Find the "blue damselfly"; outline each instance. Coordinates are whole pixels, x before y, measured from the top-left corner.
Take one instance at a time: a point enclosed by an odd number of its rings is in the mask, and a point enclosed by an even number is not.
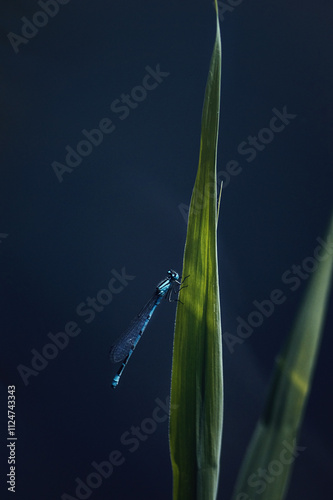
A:
[[[117,387],[121,376],[133,352],[141,337],[157,306],[164,297],[170,302],[172,302],[172,294],[180,290],[179,286],[182,284],[179,280],[179,274],[173,270],[168,270],[168,276],[158,284],[152,296],[136,317],[133,319],[128,328],[119,338],[115,344],[110,348],[110,360],[114,363],[122,362],[121,366],[111,383],[113,388]]]

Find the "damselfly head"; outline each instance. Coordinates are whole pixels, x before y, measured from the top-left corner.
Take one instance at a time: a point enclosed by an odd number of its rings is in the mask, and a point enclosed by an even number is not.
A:
[[[177,280],[179,279],[179,275],[176,271],[172,270],[168,270],[168,274],[171,279]]]

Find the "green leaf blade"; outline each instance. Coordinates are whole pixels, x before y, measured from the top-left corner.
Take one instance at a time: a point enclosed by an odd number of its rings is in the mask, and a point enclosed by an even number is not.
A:
[[[270,387],[265,409],[252,438],[242,465],[233,496],[233,500],[245,500],[249,498],[253,500],[282,500],[286,494],[294,462],[302,451],[302,447],[297,447],[296,442],[301,425],[310,389],[320,344],[332,279],[333,259],[333,250],[324,255],[321,260],[317,261],[318,266],[310,279],[305,296],[293,327],[283,350],[278,358],[273,378]],[[333,242],[333,216],[327,234],[327,240]],[[266,470],[268,479],[261,478],[262,485],[257,482],[262,470]]]
[[[202,119],[200,153],[198,170],[191,201],[183,266],[183,277],[189,275],[187,282],[188,287],[181,292],[182,303],[177,308],[172,375],[170,429],[170,449],[174,481],[174,500],[215,499],[218,482],[223,410],[223,398],[221,326],[216,234],[217,220],[216,157],[219,120],[221,70],[221,46],[218,19],[217,20],[217,33],[206,88]]]

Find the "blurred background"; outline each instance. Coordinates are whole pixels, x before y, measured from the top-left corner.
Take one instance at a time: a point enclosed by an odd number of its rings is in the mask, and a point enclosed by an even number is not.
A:
[[[166,414],[170,385],[175,304],[160,305],[115,391],[109,386],[117,368],[107,360],[110,346],[143,305],[170,267],[181,272],[187,212],[198,163],[201,115],[206,79],[215,36],[214,3],[204,0],[158,2],[110,1],[13,0],[1,2],[1,178],[0,187],[1,359],[2,499],[9,495],[4,477],[7,472],[7,385],[16,385],[16,498],[26,500],[90,498],[94,500],[172,498],[172,482]],[[275,358],[290,328],[307,285],[306,262],[325,235],[332,206],[333,115],[331,54],[333,9],[329,1],[289,2],[227,0],[219,3],[223,49],[221,114],[217,177],[224,182],[219,228],[219,255],[223,331],[235,335],[240,316],[245,321],[256,308],[253,302],[267,300],[274,289],[281,289],[285,298],[244,343],[231,348],[224,344],[225,408],[219,499],[229,499],[245,449],[262,409]],[[305,449],[297,459],[287,499],[311,499],[330,490],[333,471],[333,413],[330,396],[333,310],[331,297],[322,346],[299,442]],[[302,266],[298,287],[294,291],[283,276],[294,277],[293,266]],[[95,468],[113,459],[113,470],[104,464],[104,478]]]

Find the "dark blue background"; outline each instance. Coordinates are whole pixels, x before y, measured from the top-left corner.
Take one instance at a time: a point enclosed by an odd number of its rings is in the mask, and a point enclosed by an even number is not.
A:
[[[9,236],[0,238],[1,304],[1,380],[2,464],[7,474],[5,439],[7,385],[16,384],[17,414],[17,499],[24,500],[60,499],[64,492],[75,497],[75,477],[84,480],[93,470],[91,463],[105,461],[113,450],[120,450],[125,460],[88,498],[95,499],[171,499],[172,477],[169,458],[167,421],[158,423],[152,433],[133,452],[119,440],[133,426],[147,425],[157,405],[156,397],[165,402],[169,393],[175,307],[161,304],[115,392],[109,387],[116,368],[108,360],[108,348],[135,315],[171,266],[180,272],[187,225],[179,207],[189,204],[198,161],[202,104],[215,32],[214,9],[209,0],[155,2],[70,1],[15,53],[7,35],[11,32],[21,35],[23,15],[31,20],[40,7],[36,1],[11,0],[1,3],[1,53],[3,70],[1,84],[1,233]],[[267,299],[274,288],[281,288],[288,299],[232,354],[224,345],[225,413],[219,499],[229,498],[244,451],[261,411],[275,357],[289,330],[306,286],[306,279],[294,293],[280,281],[283,273],[313,254],[317,237],[324,237],[332,205],[332,8],[329,1],[295,3],[245,0],[220,16],[223,46],[222,94],[218,169],[220,179],[228,161],[237,160],[243,171],[230,180],[223,193],[219,230],[219,249],[223,330],[235,334],[238,315],[245,319],[254,308],[253,301]],[[299,443],[307,449],[297,458],[288,498],[312,499],[331,491],[333,435],[332,431],[331,374],[333,312],[331,298],[322,346]],[[60,184],[50,164],[64,161],[66,145],[74,148],[83,138],[81,129],[92,130],[106,116],[117,126]],[[49,341],[47,334],[61,332],[68,321],[76,321],[83,331],[25,386],[16,366],[30,366],[32,348],[40,352]],[[107,286],[113,271],[124,269],[135,278],[88,324],[75,312],[77,305]],[[170,74],[123,120],[109,109],[111,103],[142,83],[146,66],[157,67]],[[282,109],[297,116],[249,163],[237,150],[239,144],[269,125],[273,108]],[[7,491],[2,478],[1,490]]]

